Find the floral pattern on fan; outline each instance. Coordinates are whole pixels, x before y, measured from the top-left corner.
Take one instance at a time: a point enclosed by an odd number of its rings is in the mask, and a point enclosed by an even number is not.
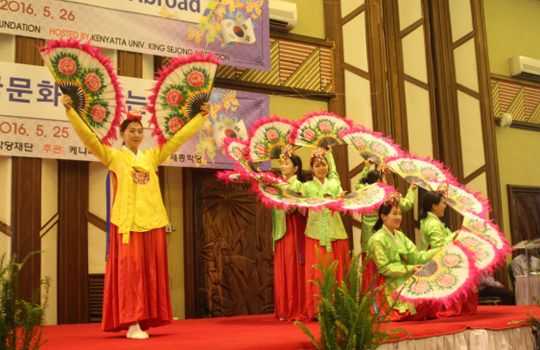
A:
[[[473,214],[466,214],[463,221],[462,225],[463,229],[468,230],[477,234],[488,241],[494,245],[497,251],[498,255],[505,256],[510,250],[508,243],[503,234],[498,227],[489,221],[481,218]]]
[[[365,159],[369,159],[378,164],[384,164],[387,157],[396,156],[400,155],[402,153],[398,146],[393,143],[392,140],[383,137],[381,133],[371,131],[366,128],[357,126],[349,130],[342,130],[339,135],[342,139]]]
[[[97,137],[105,144],[111,146],[111,141],[116,139],[116,129],[121,121],[121,115],[125,108],[120,87],[112,65],[112,61],[103,57],[98,49],[94,47],[89,43],[82,43],[74,39],[65,40],[47,40],[47,46],[40,48],[40,53],[46,65],[49,69],[62,92],[72,98],[72,107]]]
[[[210,94],[202,95],[195,92],[208,90],[211,80],[208,72],[205,68],[193,67],[185,73],[182,81],[183,85],[177,84],[172,84],[165,86],[163,93],[159,96],[161,101],[161,108],[170,110],[164,124],[165,128],[164,133],[170,136],[174,134],[190,121],[188,108],[189,104],[201,106],[204,99]]]
[[[455,178],[447,171],[443,168],[442,164],[435,161],[430,161],[429,158],[422,158],[410,155],[402,155],[404,156],[388,157],[387,160],[387,164],[389,168],[410,183],[413,183],[426,189],[433,190],[429,185],[430,182],[437,182],[455,183]]]
[[[249,165],[248,160],[246,156],[246,151],[247,143],[248,142],[228,137],[223,141],[225,151],[228,157],[234,160],[244,171],[251,172],[251,168]]]
[[[344,195],[340,197],[341,201],[339,204],[339,208],[335,206],[334,210],[339,210],[345,212],[362,214],[367,213],[372,213],[376,211],[384,201],[387,195],[393,191],[395,191],[393,187],[381,183],[377,183],[365,187],[361,189]]]
[[[221,171],[216,174],[217,177],[222,180],[225,180],[227,184],[238,183],[259,183],[275,185],[279,185],[288,184],[285,180],[280,177],[276,176],[272,173],[266,172],[255,172],[233,171]]]
[[[160,97],[161,103],[162,108],[166,108],[172,110],[181,110],[185,104],[188,94],[184,86],[179,84],[171,84],[166,86],[163,93]]]
[[[169,65],[159,72],[159,78],[152,90],[153,94],[149,98],[149,104],[147,108],[152,115],[149,123],[154,126],[153,135],[158,135],[158,145],[163,144],[199,113],[202,105],[209,101],[212,86],[219,60],[212,55],[204,56],[199,52],[188,57],[180,56],[171,60]]]
[[[298,146],[319,147],[326,147],[346,144],[345,142],[339,135],[340,132],[344,130],[348,130],[353,126],[352,121],[338,116],[332,113],[322,111],[318,113],[313,113],[306,116],[301,120],[297,124],[291,131],[290,140],[291,143]]]
[[[495,249],[492,243],[488,242],[486,239],[482,238],[478,235],[467,230],[462,229],[456,239],[458,241],[472,252],[475,263],[480,273],[488,271],[490,272],[494,270],[498,261]]]
[[[83,67],[79,61],[78,55],[71,52],[61,51],[54,56],[49,59],[51,63],[56,77],[62,80],[70,80],[81,75],[83,71]]]
[[[105,101],[99,99],[95,99],[89,102],[87,113],[86,111],[85,115],[84,115],[88,124],[98,129],[102,127],[107,120],[109,116],[109,104]]]
[[[79,88],[78,94],[84,96],[83,100],[88,104],[80,110],[81,115],[90,126],[96,129],[102,129],[107,122],[110,116],[109,105],[101,96],[106,88],[105,76],[103,69],[95,67],[85,67],[81,64],[77,55],[70,52],[61,51],[50,59],[53,69],[57,77],[63,80],[70,81],[71,84],[60,83],[61,87],[71,86],[74,88],[73,84]],[[70,80],[76,79],[75,82]]]
[[[184,74],[183,83],[189,91],[196,91],[207,90],[211,84],[211,80],[210,75],[207,69],[199,67],[193,67]]]
[[[275,116],[270,118],[261,118],[253,124],[250,130],[249,147],[248,158],[252,161],[263,161],[273,159],[278,159],[281,153],[281,149],[289,144],[288,139],[292,129],[292,126],[290,121]]]
[[[322,198],[306,197],[294,191],[275,185],[267,184],[260,182],[253,185],[253,191],[258,193],[258,198],[264,204],[269,207],[274,206],[281,209],[285,209],[290,206],[304,208],[308,208],[312,210],[319,210],[328,207],[332,208],[332,206],[340,202],[340,200]]]
[[[101,95],[105,91],[106,85],[105,80],[105,76],[101,70],[96,68],[85,68],[82,74],[82,78],[81,80],[85,83],[81,85],[85,91],[88,95],[97,96]]]
[[[412,302],[422,300],[430,300],[442,302],[447,304],[468,290],[476,281],[478,276],[478,272],[471,257],[471,253],[466,251],[459,243],[453,242],[443,248],[417,272],[397,289],[394,295],[405,301]]]
[[[472,213],[482,218],[487,218],[488,214],[491,209],[487,201],[481,197],[480,193],[475,193],[463,186],[448,184],[447,191],[445,195],[445,201],[455,210],[461,214],[464,215],[468,213]],[[437,182],[430,182],[429,186],[431,190],[435,191],[441,183]]]

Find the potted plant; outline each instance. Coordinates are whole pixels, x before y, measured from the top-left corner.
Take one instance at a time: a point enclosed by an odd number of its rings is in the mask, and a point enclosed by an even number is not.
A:
[[[319,265],[314,267],[322,271],[322,280],[312,281],[316,283],[320,291],[318,302],[318,320],[320,327],[320,338],[318,342],[314,336],[301,322],[294,322],[300,326],[318,349],[360,349],[367,350],[376,349],[387,340],[395,338],[390,334],[396,334],[405,331],[400,329],[385,330],[384,324],[388,323],[387,318],[393,307],[383,308],[388,311],[376,312],[373,307],[375,302],[384,303],[386,298],[379,300],[370,292],[362,293],[362,282],[363,270],[359,265],[360,254],[352,257],[349,268],[345,268],[345,277],[340,286],[336,281],[336,269],[340,268],[337,261],[330,263],[329,258],[326,264],[322,264],[319,257]]]
[[[24,264],[28,259],[32,255],[40,252],[34,252],[27,255],[21,263],[17,263],[14,255],[10,261],[4,264],[6,253],[0,259],[0,350],[22,349],[27,350],[32,350],[37,349],[47,341],[42,339],[42,334],[45,317],[45,313],[48,303],[48,291],[50,283],[50,277],[42,279],[39,286],[34,293],[30,301],[23,300],[18,298],[19,284],[19,274]]]

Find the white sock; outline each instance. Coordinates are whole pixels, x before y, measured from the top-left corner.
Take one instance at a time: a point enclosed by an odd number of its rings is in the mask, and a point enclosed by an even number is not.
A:
[[[126,337],[130,339],[148,339],[149,337],[148,333],[145,332],[141,330],[139,324],[137,323],[130,326],[129,327]]]

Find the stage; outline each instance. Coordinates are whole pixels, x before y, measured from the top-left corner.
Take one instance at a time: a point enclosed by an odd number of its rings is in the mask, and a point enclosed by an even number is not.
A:
[[[299,327],[290,322],[283,322],[276,319],[271,315],[257,315],[203,319],[179,320],[168,326],[150,329],[150,340],[132,340],[124,338],[126,332],[114,333],[101,332],[100,324],[86,324],[46,326],[43,337],[49,341],[40,349],[45,350],[84,350],[95,349],[106,350],[137,349],[154,350],[182,349],[197,350],[219,349],[224,350],[282,350],[315,349],[314,345]],[[528,324],[508,325],[512,321],[526,319],[527,306],[479,306],[475,316],[446,318],[429,321],[392,323],[389,327],[406,329],[411,335],[401,333],[399,338],[378,348],[382,350],[399,349],[424,349],[428,350],[443,349],[480,349],[499,350],[514,349],[533,350],[532,327]],[[318,337],[318,322],[308,322],[304,324]],[[539,308],[530,306],[535,313],[540,313]]]

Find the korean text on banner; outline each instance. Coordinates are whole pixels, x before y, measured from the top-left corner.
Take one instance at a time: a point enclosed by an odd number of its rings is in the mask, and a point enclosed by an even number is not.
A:
[[[0,62],[0,155],[45,158],[97,161],[97,158],[86,149],[75,133],[66,117],[60,101],[62,94],[46,67]],[[213,89],[210,99],[212,110],[206,121],[194,136],[181,146],[178,151],[169,158],[164,165],[191,167],[202,167],[226,169],[232,169],[233,161],[227,158],[222,149],[222,141],[226,136],[247,139],[247,131],[253,122],[260,116],[269,115],[269,99],[267,95],[222,89]],[[149,80],[121,77],[121,82],[124,89],[125,102],[129,110],[134,107],[139,109],[147,104],[147,100],[153,81]],[[156,138],[151,136],[153,131],[146,128],[141,150],[156,146]],[[147,127],[150,116],[146,112],[143,116],[142,124]],[[118,140],[112,147],[120,148],[122,143]]]

